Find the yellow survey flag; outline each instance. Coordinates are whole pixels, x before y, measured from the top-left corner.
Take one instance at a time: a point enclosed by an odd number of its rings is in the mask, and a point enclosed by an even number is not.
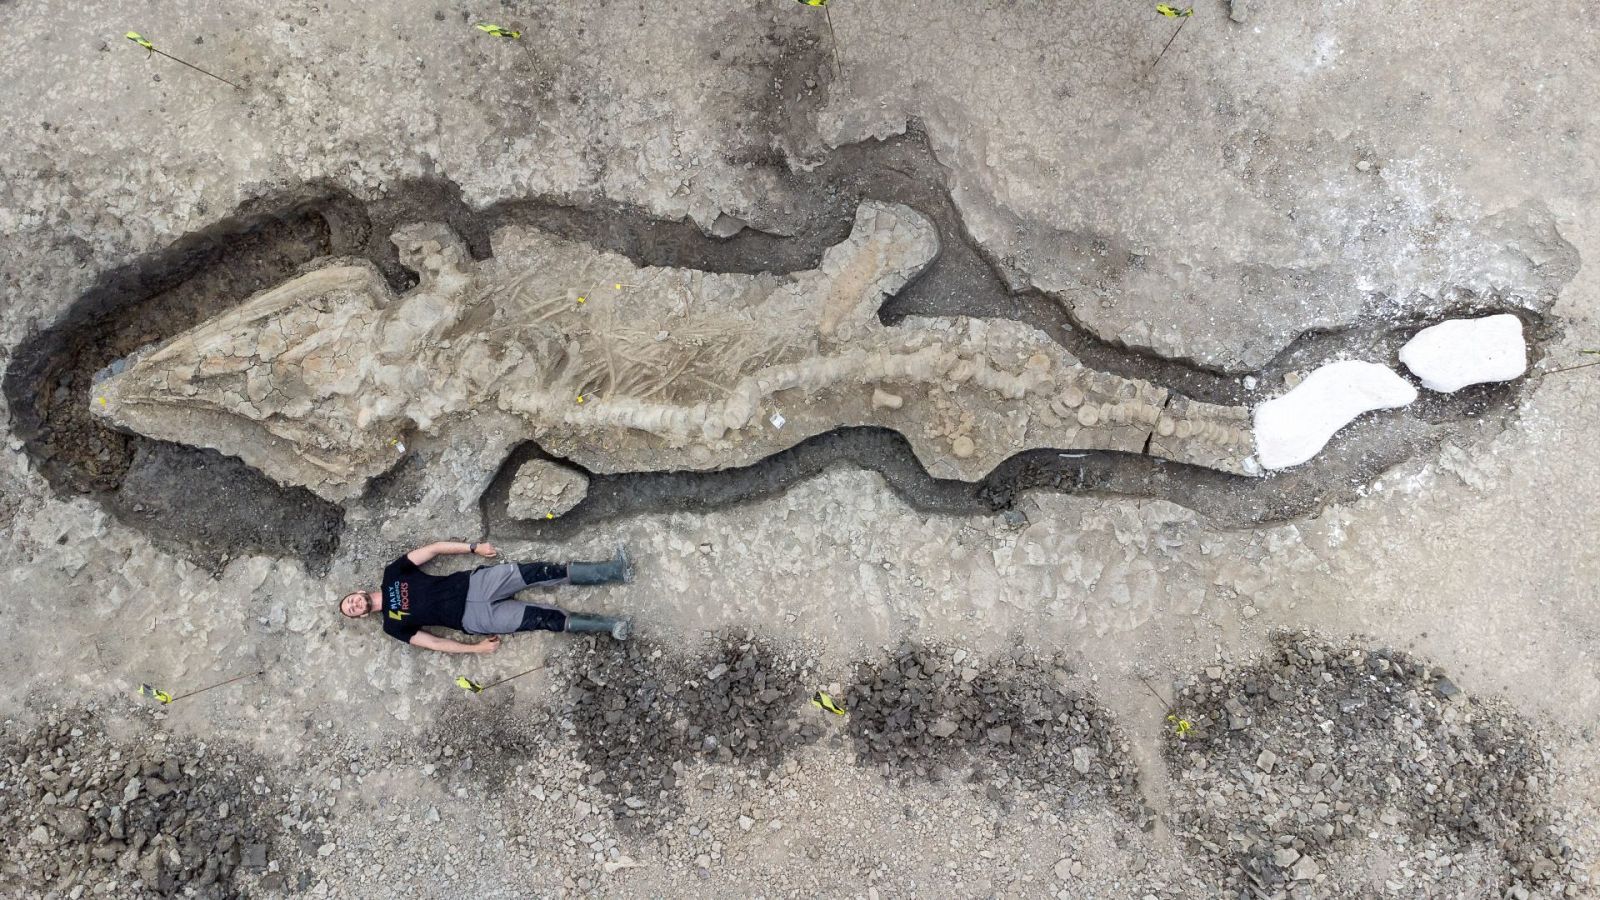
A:
[[[154,45],[137,32],[130,31],[125,34],[126,38],[134,42],[149,51],[155,51]]]
[[[1193,8],[1189,7],[1181,10],[1173,6],[1163,3],[1156,6],[1156,11],[1163,16],[1170,18],[1178,18],[1193,16]]]
[[[164,705],[171,703],[174,698],[167,692],[158,689],[148,684],[141,684],[138,693],[143,696],[149,697],[157,700]]]
[[[505,28],[501,26],[485,22],[475,23],[475,28],[492,36],[510,39],[520,39],[522,32]]]
[[[837,715],[843,716],[847,713],[847,709],[838,703],[827,693],[819,690],[813,696],[810,701],[812,705]]]

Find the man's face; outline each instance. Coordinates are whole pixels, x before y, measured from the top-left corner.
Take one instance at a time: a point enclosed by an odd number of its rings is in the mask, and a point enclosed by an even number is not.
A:
[[[377,610],[379,606],[379,596],[377,592],[353,592],[342,599],[340,606],[341,611],[346,617],[357,618]]]

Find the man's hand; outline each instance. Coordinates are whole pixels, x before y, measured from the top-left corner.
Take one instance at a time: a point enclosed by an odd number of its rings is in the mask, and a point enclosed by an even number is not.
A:
[[[500,648],[501,638],[498,634],[490,637],[483,641],[473,645],[475,652],[481,654],[492,654]]]
[[[497,556],[498,552],[494,545],[490,543],[485,542],[477,544],[476,554],[485,558],[493,558]]]

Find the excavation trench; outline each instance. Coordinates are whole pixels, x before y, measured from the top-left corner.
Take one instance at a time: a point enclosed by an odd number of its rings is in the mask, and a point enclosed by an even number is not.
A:
[[[398,224],[443,221],[463,236],[476,259],[489,256],[491,234],[504,224],[528,225],[624,255],[638,264],[745,273],[798,271],[816,266],[825,248],[846,238],[857,206],[865,198],[905,203],[938,226],[942,252],[921,276],[884,304],[879,315],[889,325],[910,315],[1004,317],[1038,327],[1092,368],[1148,381],[1209,403],[1238,403],[1246,399],[1239,378],[1119,347],[1077,328],[1061,304],[1037,291],[1013,291],[967,233],[924,135],[915,127],[904,136],[839,148],[812,171],[777,170],[795,212],[788,237],[746,229],[724,239],[707,236],[691,223],[662,221],[619,204],[566,205],[540,200],[508,201],[475,212],[447,181],[414,181],[395,186],[383,200],[364,202],[334,187],[314,185],[244,204],[235,214],[165,249],[103,275],[57,322],[19,346],[3,379],[16,433],[29,457],[60,495],[89,496],[160,545],[215,568],[240,552],[299,558],[313,571],[325,571],[340,540],[345,510],[302,489],[282,487],[233,457],[112,430],[88,412],[95,373],[142,347],[164,341],[329,257],[360,257],[374,263],[397,291],[415,285],[387,237]],[[1372,415],[1346,430],[1314,465],[1266,479],[1244,478],[1131,453],[1031,450],[1013,456],[976,484],[935,478],[925,471],[899,433],[850,427],[813,438],[751,466],[710,472],[592,473],[588,499],[556,521],[517,521],[505,512],[506,494],[517,464],[545,453],[531,442],[513,454],[480,502],[491,534],[559,537],[595,523],[668,510],[708,511],[773,495],[836,464],[873,469],[914,508],[950,515],[988,514],[1008,508],[1029,491],[1088,492],[1169,499],[1224,525],[1250,525],[1304,515],[1331,499],[1349,497],[1378,473],[1474,423],[1511,413],[1520,387],[1495,384],[1426,398],[1408,408]],[[1263,384],[1340,352],[1392,363],[1399,345],[1425,323],[1375,319],[1338,332],[1304,334],[1258,374]],[[1451,314],[1500,311],[1507,303],[1461,294]],[[1550,336],[1551,325],[1525,314],[1534,348]]]

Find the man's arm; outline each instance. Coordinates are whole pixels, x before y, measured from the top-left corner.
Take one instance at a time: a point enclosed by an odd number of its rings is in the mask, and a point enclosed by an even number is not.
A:
[[[492,544],[485,542],[476,544],[476,550],[473,549],[474,545],[461,542],[435,542],[412,550],[405,555],[414,565],[421,566],[440,555],[450,555],[472,553],[488,558],[496,556],[497,552]]]
[[[420,648],[455,654],[477,654],[492,653],[499,648],[500,640],[499,635],[491,636],[479,643],[467,643],[437,636],[427,632],[418,632],[410,638],[409,643]]]

